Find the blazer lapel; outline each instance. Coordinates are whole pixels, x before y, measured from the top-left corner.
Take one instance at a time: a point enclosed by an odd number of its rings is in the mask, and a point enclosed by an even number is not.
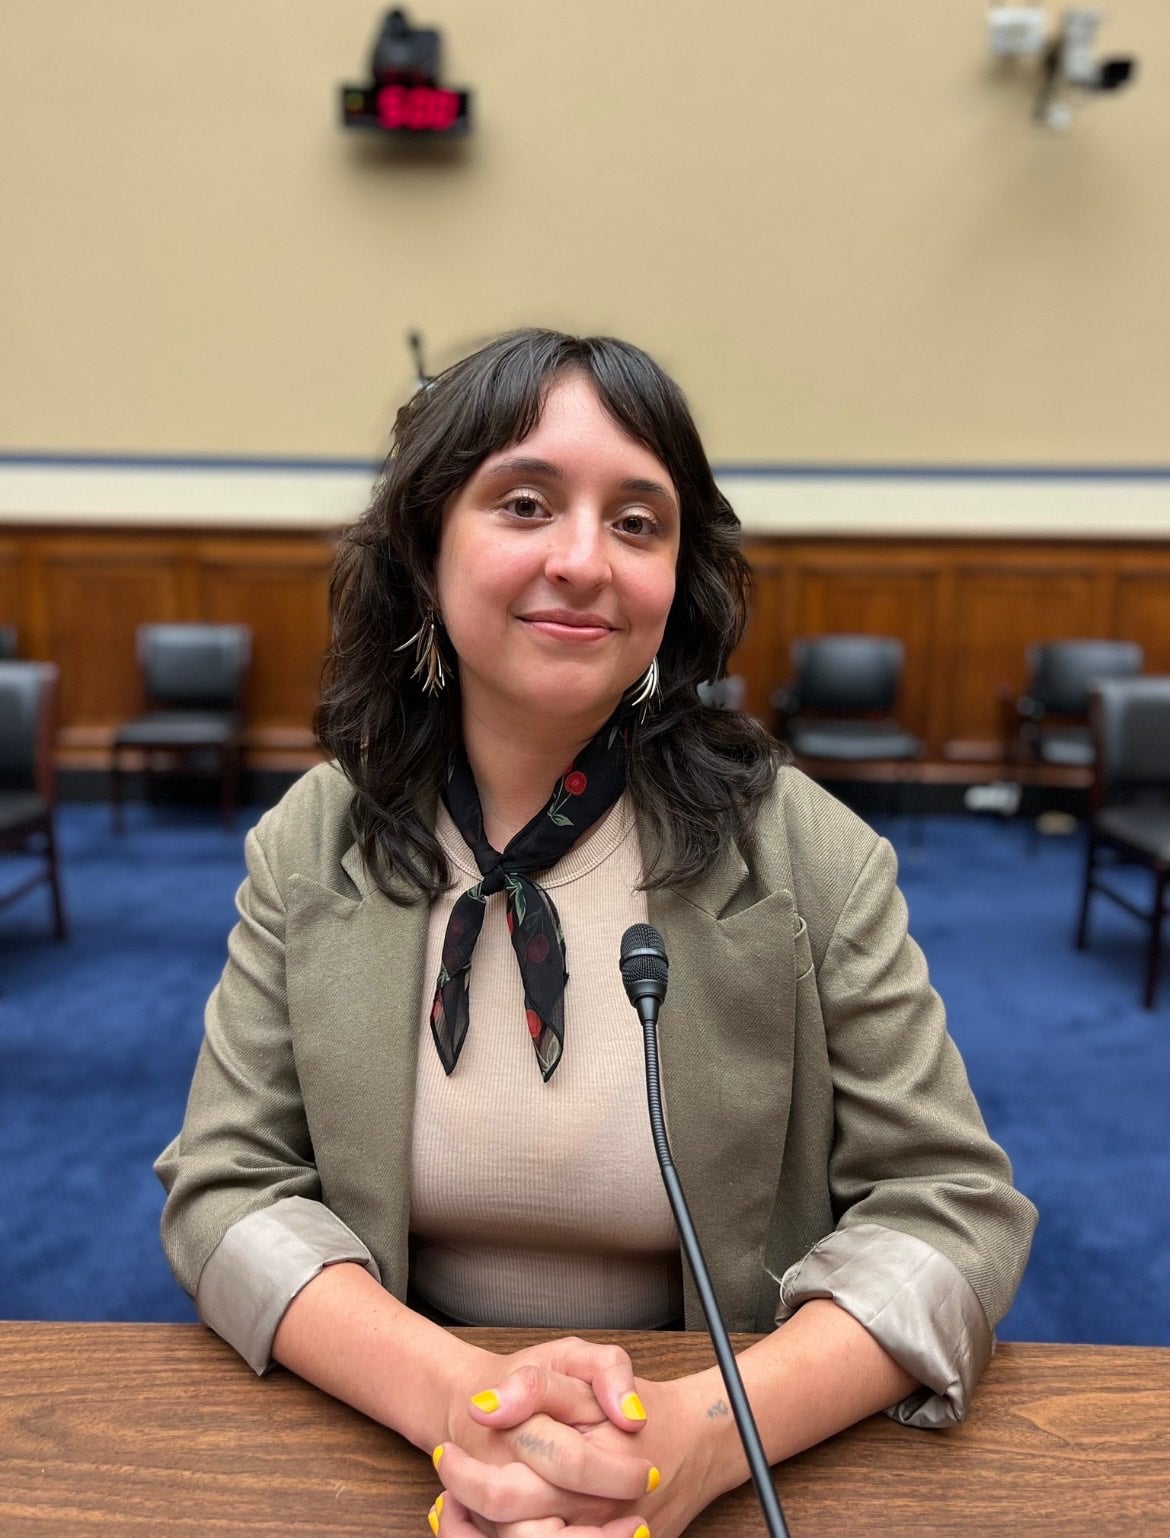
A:
[[[765,1243],[777,1194],[791,1097],[795,1008],[795,911],[792,893],[778,890],[758,899],[741,855],[732,847],[717,869],[685,892],[653,890],[648,894],[649,919],[663,933],[670,962],[669,990],[660,1018],[663,1094],[673,1154],[718,1299],[729,1329],[770,1329],[774,1284],[762,1265]],[[702,1328],[702,1312],[687,1268],[683,1266],[687,1328]]]
[[[398,907],[370,882],[355,846],[341,860],[359,896],[337,892],[301,875],[290,882],[288,1003],[302,1090],[326,1203],[365,1240],[380,1264],[383,1284],[398,1297],[406,1298],[411,1148],[415,1078],[428,907],[424,901]]]

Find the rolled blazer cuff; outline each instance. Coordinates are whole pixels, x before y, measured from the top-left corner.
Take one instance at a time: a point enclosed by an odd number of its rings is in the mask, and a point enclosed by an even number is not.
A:
[[[272,1367],[272,1341],[290,1301],[326,1266],[345,1261],[359,1262],[380,1282],[380,1271],[363,1242],[324,1204],[301,1197],[287,1197],[237,1220],[224,1234],[200,1274],[195,1300],[201,1319],[239,1352],[258,1375]]]
[[[963,1420],[974,1387],[994,1349],[994,1337],[974,1289],[953,1262],[920,1238],[875,1224],[860,1224],[836,1231],[818,1243],[783,1275],[775,1321],[780,1325],[810,1298],[829,1298],[856,1319],[903,1369],[924,1386],[885,1412],[901,1424],[934,1430]]]

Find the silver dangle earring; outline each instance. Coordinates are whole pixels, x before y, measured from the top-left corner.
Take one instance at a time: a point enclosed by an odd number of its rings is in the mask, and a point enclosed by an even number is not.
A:
[[[416,665],[410,676],[416,679],[421,678],[421,690],[429,696],[436,696],[445,688],[447,676],[437,638],[436,616],[433,611],[427,611],[417,632],[394,650],[401,652],[414,645]]]
[[[643,720],[658,704],[660,693],[660,679],[658,659],[656,654],[646,672],[635,687],[635,692],[631,697],[630,704],[642,707],[641,716]]]

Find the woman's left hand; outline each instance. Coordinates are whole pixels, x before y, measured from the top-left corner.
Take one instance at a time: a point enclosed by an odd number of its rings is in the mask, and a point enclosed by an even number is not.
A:
[[[505,1469],[481,1462],[453,1443],[446,1446],[439,1470],[447,1495],[437,1513],[439,1538],[481,1538],[486,1526],[502,1538],[635,1538],[636,1529],[645,1524],[652,1538],[675,1538],[727,1484],[716,1477],[715,1448],[723,1442],[722,1427],[708,1426],[710,1378],[706,1373],[671,1381],[635,1380],[647,1420],[637,1435],[637,1451],[653,1466],[645,1493],[627,1502],[606,1501],[549,1485],[526,1468]],[[575,1426],[590,1443],[617,1451],[629,1446],[630,1432],[617,1427],[598,1410],[595,1420]],[[513,1405],[511,1413],[534,1413],[539,1407]]]

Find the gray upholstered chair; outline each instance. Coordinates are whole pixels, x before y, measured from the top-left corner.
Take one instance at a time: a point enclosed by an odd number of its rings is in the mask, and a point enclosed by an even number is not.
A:
[[[792,646],[793,683],[774,692],[770,700],[777,714],[776,732],[799,759],[851,766],[869,763],[912,763],[922,756],[922,742],[892,717],[899,691],[904,657],[903,645],[898,639],[865,635],[834,634],[796,640]]]
[[[110,785],[114,829],[122,831],[124,754],[136,751],[149,771],[157,754],[188,764],[210,757],[221,782],[221,804],[225,823],[230,827],[238,804],[243,765],[245,694],[251,659],[251,629],[245,625],[215,624],[152,624],[140,626],[137,633],[138,662],[146,708],[145,712],[118,727],[112,743]]]
[[[718,680],[698,684],[698,694],[703,703],[720,709],[737,711],[743,709],[747,687],[746,680],[742,675],[732,674]]]
[[[776,733],[808,772],[821,777],[847,779],[859,770],[880,773],[892,786],[894,812],[908,811],[907,789],[916,783],[916,765],[923,755],[924,744],[893,717],[899,693],[904,657],[904,647],[899,639],[868,635],[830,634],[795,640],[791,651],[793,675],[791,684],[772,693]],[[922,841],[922,816],[910,820],[911,839],[917,847]]]
[[[1144,663],[1143,650],[1137,643],[1107,639],[1084,639],[1049,642],[1027,648],[1028,682],[1024,695],[1016,697],[1008,690],[1001,690],[1004,728],[1004,760],[1010,764],[1090,769],[1093,762],[1093,740],[1088,718],[1090,691],[1095,680],[1140,676]]]
[[[1095,892],[1105,896],[1149,925],[1143,1005],[1153,1008],[1158,985],[1170,865],[1170,676],[1147,676],[1138,678],[1100,680],[1092,692],[1090,714],[1095,762],[1085,875],[1075,944],[1081,950],[1087,945],[1090,899]],[[1148,911],[1101,877],[1102,872],[1120,864],[1148,866],[1153,876],[1152,902]]]
[[[0,905],[13,901],[43,882],[50,886],[56,937],[63,940],[67,934],[60,883],[55,826],[55,778],[53,754],[58,669],[53,663],[0,661],[0,854],[35,855],[44,865],[11,889],[0,891]]]

